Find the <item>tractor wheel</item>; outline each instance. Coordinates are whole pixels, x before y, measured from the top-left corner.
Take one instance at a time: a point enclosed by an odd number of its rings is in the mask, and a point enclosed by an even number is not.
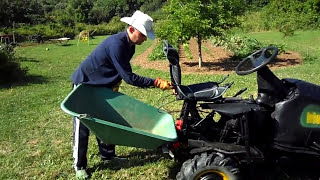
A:
[[[200,155],[193,156],[195,157],[184,162],[179,173],[177,174],[176,179],[179,180],[238,180],[239,178],[239,169],[236,163],[229,157],[225,157],[223,154],[219,153],[212,153],[208,155],[208,153],[203,153],[199,156]]]

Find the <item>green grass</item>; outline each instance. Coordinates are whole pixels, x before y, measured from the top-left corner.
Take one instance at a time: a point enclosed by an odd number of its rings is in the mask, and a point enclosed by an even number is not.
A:
[[[287,77],[302,79],[319,85],[319,76],[317,72],[320,67],[320,30],[315,30],[311,31],[296,31],[293,36],[284,38],[280,32],[267,32],[245,33],[247,34],[240,33],[240,35],[254,38],[266,44],[275,44],[284,45],[286,50],[290,50],[295,51],[301,54],[303,58],[304,65],[300,66],[287,68],[276,71],[277,75],[282,78]]]
[[[23,83],[17,83],[9,87],[4,86],[0,87],[0,118],[1,122],[0,131],[0,179],[73,179],[75,175],[72,166],[72,124],[71,117],[60,109],[60,104],[71,90],[70,76],[80,63],[105,37],[97,37],[89,47],[86,43],[81,43],[77,46],[77,40],[69,41],[68,47],[54,44],[45,44],[27,47],[20,47],[16,48],[17,55],[23,58],[21,65],[29,69],[27,81]],[[173,179],[180,165],[170,159],[164,158],[158,151],[118,146],[116,150],[118,155],[130,156],[128,164],[115,164],[110,162],[102,163],[97,155],[98,151],[94,135],[90,136],[88,156],[88,167],[93,179]],[[156,107],[175,99],[169,91],[163,91],[154,88],[142,89],[123,83],[119,91]],[[303,79],[319,85],[320,81],[319,69],[320,63],[316,61],[312,64],[306,64],[274,71],[280,78],[289,77]],[[244,93],[242,97],[247,97],[251,94],[256,95],[256,83],[255,74],[239,77],[232,72],[227,82],[234,81],[235,85],[226,94],[232,95],[243,87],[248,87],[248,91]],[[207,81],[219,81],[224,75],[195,75],[184,75],[182,79],[183,84],[189,84]],[[169,79],[169,72],[134,67],[134,72],[140,75],[154,78],[159,77]],[[182,102],[174,102],[164,107],[171,111],[178,111]],[[148,41],[142,46],[137,46],[136,55],[143,52],[152,42]],[[300,49],[315,47],[312,42],[301,43]],[[299,44],[297,39],[285,39],[291,44]],[[278,40],[277,36],[264,35]],[[320,37],[315,35],[311,40]],[[172,114],[177,117],[177,112]]]
[[[293,36],[286,37],[284,38],[282,33],[278,32],[261,32],[242,34],[240,35],[243,35],[254,38],[258,40],[267,44],[274,44],[285,45],[286,49],[295,51],[300,53],[306,60],[306,61],[310,60],[314,60],[314,58],[318,58],[319,61],[320,53],[320,30],[314,30],[312,31],[296,31]],[[311,62],[305,62],[308,63],[313,63]]]

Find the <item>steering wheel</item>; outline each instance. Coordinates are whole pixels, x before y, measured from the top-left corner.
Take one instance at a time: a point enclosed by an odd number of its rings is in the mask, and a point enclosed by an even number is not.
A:
[[[273,46],[269,46],[269,47],[264,48],[255,52],[244,59],[236,66],[235,72],[239,75],[246,75],[254,72],[264,67],[277,56],[278,52],[278,50],[277,48]],[[248,70],[240,70],[247,62],[247,61],[251,60],[252,68]]]

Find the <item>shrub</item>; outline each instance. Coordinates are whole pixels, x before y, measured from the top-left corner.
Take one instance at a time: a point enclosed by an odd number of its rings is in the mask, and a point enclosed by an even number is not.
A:
[[[241,25],[240,24],[240,29],[245,32],[258,32],[263,30],[264,28],[261,18],[261,13],[259,12],[247,12],[245,15],[240,17]]]
[[[17,61],[17,58],[14,57],[14,50],[12,46],[10,45],[0,45],[0,84],[15,82],[20,80],[24,79],[25,76],[27,72],[27,70],[20,67],[20,65]]]
[[[285,51],[284,49],[284,45],[280,44],[264,44],[253,38],[244,37],[236,36],[228,34],[229,35],[225,35],[211,38],[211,42],[215,45],[217,46],[221,46],[227,49],[233,53],[233,59],[241,59],[246,57],[255,51],[256,51],[264,47],[270,46],[274,46],[278,48],[280,53]]]
[[[243,58],[247,56],[253,52],[254,51],[259,50],[262,46],[262,44],[258,41],[257,40],[252,38],[242,37],[231,35],[225,35],[223,36],[215,37],[211,38],[211,40],[214,45],[221,46],[227,49],[232,52],[233,52],[234,56],[234,58]]]
[[[309,29],[319,28],[320,26],[319,19],[320,21],[320,13],[317,9],[320,4],[319,0],[306,0],[304,2],[297,0],[284,0],[282,1],[272,0],[268,5],[264,7],[262,12],[261,17],[265,17],[262,20],[264,24],[267,29],[265,30],[272,29],[270,30],[276,29],[284,33],[284,37],[285,36],[293,35],[294,31],[300,29],[300,30]]]
[[[148,60],[152,61],[159,60],[164,60],[165,58],[163,51],[162,41],[158,41],[157,40],[156,45],[153,49],[152,51],[148,56]]]
[[[126,24],[120,21],[120,17],[117,16],[113,17],[107,25],[106,30],[106,34],[103,35],[108,35],[112,34],[117,33],[124,30],[126,26]]]
[[[94,33],[93,36],[104,35],[109,35],[117,33],[124,30],[126,26],[126,24],[121,22],[120,19],[120,17],[115,17],[108,23],[101,23],[97,25],[93,25],[81,23],[77,23],[75,29],[76,29],[75,32],[77,36],[81,31],[86,30],[87,30],[91,33],[95,32]]]
[[[186,53],[186,57],[189,59],[193,59],[193,57],[191,53],[190,48],[188,43],[183,43],[183,47]]]
[[[24,24],[20,24],[15,30],[17,39],[19,41],[26,41],[31,40],[31,36],[41,36],[42,40],[46,40],[63,37],[68,37],[72,39],[79,34],[82,30],[87,30],[91,33],[94,32],[93,36],[94,35],[108,35],[117,33],[124,30],[126,26],[126,24],[120,21],[120,17],[115,17],[108,23],[102,23],[97,25],[93,25],[81,23],[77,23],[73,26],[65,26],[59,23],[40,24],[33,26]],[[5,29],[0,31],[4,33],[7,32],[12,32],[12,30]]]

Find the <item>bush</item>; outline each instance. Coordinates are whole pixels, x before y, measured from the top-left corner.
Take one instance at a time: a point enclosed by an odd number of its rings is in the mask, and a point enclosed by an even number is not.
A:
[[[233,59],[241,59],[246,57],[255,51],[259,50],[262,48],[269,46],[274,46],[278,48],[280,53],[285,51],[284,50],[284,45],[278,44],[264,44],[253,38],[244,37],[236,36],[228,34],[229,35],[218,36],[220,37],[214,37],[210,39],[213,44],[217,46],[221,46],[227,49],[233,53]]]
[[[20,67],[20,65],[17,61],[17,60],[14,56],[14,50],[12,46],[10,45],[0,45],[0,84],[15,82],[21,80],[26,76],[27,70]]]
[[[188,58],[189,59],[193,59],[193,58],[192,54],[190,50],[189,43],[183,43],[183,47],[185,51],[187,59]]]
[[[247,12],[245,15],[240,17],[241,24],[239,28],[244,32],[258,32],[264,30],[264,27],[261,18],[261,13],[259,12]]]
[[[16,33],[19,38],[19,42],[20,41],[32,40],[29,38],[36,35],[41,36],[42,39],[45,40],[56,38],[65,37],[74,38],[75,34],[75,29],[70,27],[64,27],[56,23],[51,23],[47,24],[41,24],[33,26],[27,25],[22,25],[15,30]]]
[[[102,23],[97,25],[93,25],[81,23],[77,23],[73,26],[65,26],[59,23],[40,24],[33,26],[24,24],[20,24],[16,27],[15,31],[18,42],[25,41],[29,41],[35,36],[40,36],[42,40],[46,40],[58,38],[63,37],[68,37],[72,39],[79,34],[82,30],[87,30],[91,33],[94,32],[93,36],[94,35],[108,35],[117,33],[124,30],[126,26],[126,24],[120,21],[120,17],[115,17],[108,23]],[[12,33],[12,29],[3,29],[0,31],[4,33],[8,32]]]
[[[293,35],[294,31],[300,29],[300,30],[320,28],[320,13],[317,8],[320,6],[320,2],[317,0],[307,0],[304,2],[297,0],[285,0],[281,1],[273,0],[268,5],[264,7],[261,15],[264,25],[266,28],[266,30],[272,30],[276,29],[284,33],[284,37],[285,36]]]
[[[253,52],[260,49],[262,46],[262,44],[258,41],[257,40],[252,38],[242,37],[231,35],[225,35],[223,36],[215,37],[211,38],[211,42],[215,45],[217,46],[221,46],[227,49],[232,52],[233,52],[234,56],[234,58],[243,58],[247,56]]]
[[[292,36],[296,30],[317,29],[320,27],[320,0],[306,0],[302,1],[298,0],[285,0],[281,1],[275,0],[271,0],[267,5],[262,8],[251,9],[250,11],[247,11],[245,15],[240,17],[241,22],[241,30],[245,32],[255,32],[269,30],[275,30],[279,31],[283,33],[284,37],[288,36]]]
[[[124,30],[126,26],[126,24],[120,21],[120,17],[114,16],[116,17],[113,17],[107,25],[106,28],[106,34],[103,35],[108,35],[112,34],[117,33]]]
[[[152,51],[148,56],[148,60],[152,61],[159,60],[164,60],[165,58],[163,51],[163,48],[162,41],[158,41],[157,40],[156,45],[153,49]]]

